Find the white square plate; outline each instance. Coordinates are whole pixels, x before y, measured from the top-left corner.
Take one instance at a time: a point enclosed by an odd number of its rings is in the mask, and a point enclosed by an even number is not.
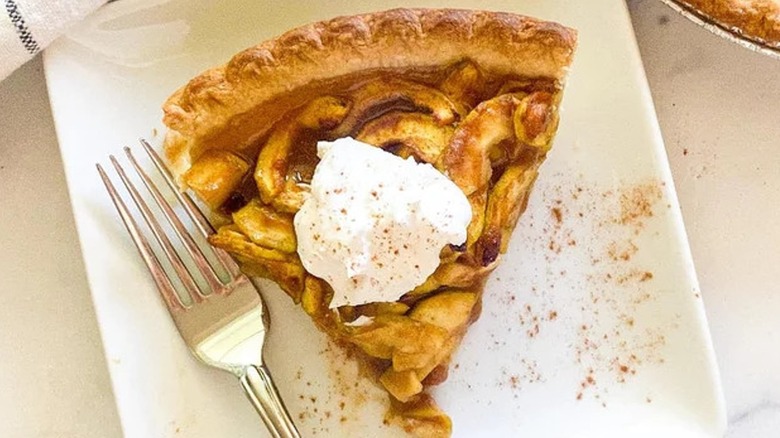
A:
[[[489,283],[482,318],[472,328],[454,362],[448,381],[434,391],[442,406],[453,416],[455,437],[721,436],[726,428],[723,401],[702,303],[671,177],[627,11],[622,0],[583,2],[556,0],[453,2],[348,1],[304,2],[123,0],[104,7],[83,26],[47,49],[45,61],[49,91],[87,271],[125,436],[131,438],[268,436],[232,376],[200,365],[187,352],[99,181],[94,165],[142,136],[161,142],[160,105],[170,93],[203,69],[226,61],[233,53],[301,24],[329,17],[405,5],[467,7],[511,11],[557,21],[580,30],[580,45],[567,87],[559,136],[503,263]],[[304,436],[399,436],[398,430],[382,425],[383,394],[359,377],[327,343],[308,320],[274,285],[262,282],[274,319],[266,356],[283,395]]]

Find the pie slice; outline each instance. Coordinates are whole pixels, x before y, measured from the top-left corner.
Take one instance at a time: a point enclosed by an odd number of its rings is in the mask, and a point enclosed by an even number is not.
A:
[[[334,19],[303,26],[235,55],[227,64],[202,73],[174,94],[164,104],[167,158],[185,186],[228,220],[209,241],[233,254],[248,273],[274,279],[332,340],[347,349],[373,380],[390,394],[391,407],[388,415],[417,437],[449,437],[452,421],[436,405],[427,389],[446,380],[449,361],[470,325],[479,317],[485,278],[497,265],[507,245],[556,132],[563,81],[575,49],[577,33],[561,25],[506,13],[458,10],[400,9]],[[397,155],[433,165],[463,192],[472,210],[464,244],[441,247],[437,268],[426,280],[394,301],[328,307],[335,293],[328,282],[309,273],[300,260],[293,218],[309,195],[309,184],[318,162],[316,142],[351,137]]]

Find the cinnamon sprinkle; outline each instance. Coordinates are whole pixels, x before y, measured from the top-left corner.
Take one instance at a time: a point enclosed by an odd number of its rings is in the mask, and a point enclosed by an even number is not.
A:
[[[574,397],[579,401],[587,396],[598,400],[606,408],[606,388],[600,388],[598,382],[608,385],[612,382],[624,383],[640,372],[644,364],[660,364],[664,362],[660,352],[666,343],[662,329],[653,325],[653,321],[638,318],[640,308],[656,299],[655,274],[641,257],[640,243],[647,237],[642,236],[654,217],[659,213],[664,191],[664,183],[657,181],[647,181],[601,191],[581,183],[570,186],[547,187],[542,196],[547,200],[546,217],[526,218],[528,229],[539,230],[531,234],[540,240],[531,243],[541,247],[548,267],[525,291],[509,291],[506,297],[530,294],[538,299],[523,304],[518,313],[518,320],[527,343],[543,336],[545,324],[560,320],[559,316],[563,309],[549,308],[536,309],[540,303],[556,301],[544,297],[568,291],[559,291],[561,278],[572,277],[563,283],[582,292],[583,300],[576,299],[576,305],[568,308],[563,324],[579,323],[575,325],[577,342],[572,346],[574,359],[584,371]],[[592,263],[585,271],[564,269],[571,265],[562,262],[571,250]],[[515,388],[512,378],[508,377],[508,386]],[[510,306],[513,301],[508,298],[504,302]],[[567,180],[562,174],[559,180]]]

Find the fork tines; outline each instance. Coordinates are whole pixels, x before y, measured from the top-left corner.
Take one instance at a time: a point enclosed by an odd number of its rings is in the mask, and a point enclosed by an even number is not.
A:
[[[227,253],[219,249],[212,248],[216,257],[229,275],[230,279],[227,283],[223,282],[174,210],[151,179],[138,162],[128,146],[124,150],[128,160],[151,196],[183,245],[182,252],[188,254],[207,286],[207,290],[202,290],[198,285],[195,276],[184,262],[153,213],[115,156],[111,155],[110,160],[118,175],[155,239],[179,280],[186,295],[195,303],[201,302],[209,293],[223,293],[230,289],[226,287],[242,276],[236,264]],[[176,288],[157,257],[146,237],[101,165],[97,164],[97,169],[111,198],[150,272],[165,302],[172,309],[185,309],[189,307],[186,301],[176,292]],[[203,238],[214,232],[213,228],[188,195],[179,190],[166,166],[147,141],[140,139],[142,146],[161,175],[167,186],[173,193]]]

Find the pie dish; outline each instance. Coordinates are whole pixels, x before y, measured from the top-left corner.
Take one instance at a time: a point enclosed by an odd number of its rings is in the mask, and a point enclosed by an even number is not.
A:
[[[471,324],[479,317],[484,281],[500,260],[557,130],[563,83],[576,46],[576,32],[561,25],[507,13],[440,9],[400,9],[335,19],[303,26],[235,55],[227,64],[204,72],[172,95],[164,105],[166,133],[165,149],[170,164],[184,185],[227,221],[209,241],[233,254],[248,273],[273,279],[334,342],[348,350],[366,374],[388,391],[392,403],[387,417],[418,437],[445,437],[451,435],[451,420],[438,408],[427,390],[446,379],[449,360]],[[317,160],[314,150],[317,141],[350,136],[394,154],[432,164],[462,190],[473,210],[465,244],[441,249],[439,267],[426,281],[394,302],[379,302],[328,309],[333,292],[328,283],[306,272],[297,254],[293,217],[304,201]],[[355,324],[363,317],[370,319],[368,324]]]
[[[735,32],[749,39],[772,48],[780,49],[780,2],[776,0],[683,0],[676,2],[700,17],[707,22],[713,22],[724,28]]]

